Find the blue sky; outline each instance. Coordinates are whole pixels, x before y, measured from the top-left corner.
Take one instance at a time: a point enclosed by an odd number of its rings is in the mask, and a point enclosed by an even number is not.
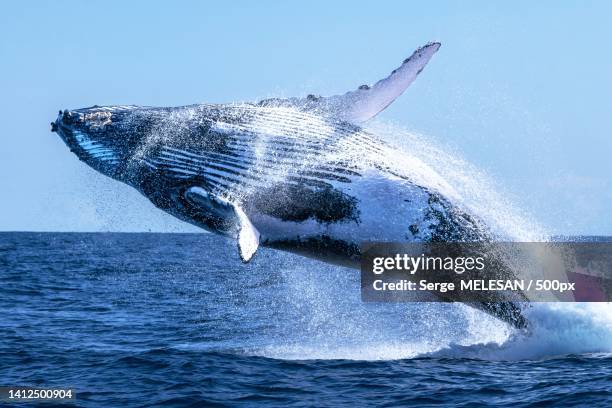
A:
[[[6,2],[0,15],[0,117],[2,125],[0,140],[0,230],[97,230],[164,231],[194,230],[155,209],[135,191],[94,172],[76,159],[55,134],[49,133],[49,124],[59,109],[108,104],[173,105],[251,100],[272,96],[341,93],[385,76],[418,46],[435,39],[444,44],[417,82],[380,117],[444,142],[492,177],[531,216],[557,233],[612,234],[612,141],[612,53],[606,41],[612,38],[612,2],[339,2],[319,1],[297,2],[84,2],[80,1],[36,2]]]

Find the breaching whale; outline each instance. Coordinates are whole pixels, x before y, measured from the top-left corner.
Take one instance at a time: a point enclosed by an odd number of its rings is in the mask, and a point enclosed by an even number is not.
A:
[[[364,85],[353,91],[330,97],[309,95],[304,98],[268,99],[255,103],[225,104],[202,104],[178,107],[101,106],[61,111],[51,127],[83,162],[105,175],[134,187],[159,208],[182,220],[212,232],[235,239],[243,262],[249,261],[260,246],[285,250],[331,263],[359,268],[360,244],[365,241],[400,242],[457,242],[490,240],[490,233],[484,223],[457,204],[454,190],[439,176],[421,162],[413,160],[407,164],[401,153],[360,126],[391,104],[416,78],[439,47],[440,43],[430,43],[418,49],[387,77],[370,86]],[[526,325],[519,306],[512,303],[500,304],[484,297],[476,306],[518,327]]]

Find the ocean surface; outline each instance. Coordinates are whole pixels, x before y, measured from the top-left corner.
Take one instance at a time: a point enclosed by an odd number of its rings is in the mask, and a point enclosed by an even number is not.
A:
[[[271,250],[261,249],[250,264],[241,264],[234,242],[210,234],[0,233],[0,384],[76,388],[76,401],[67,406],[105,407],[190,406],[427,406],[612,406],[612,307],[608,304],[535,304],[527,311],[533,328],[529,335],[517,333],[491,317],[460,304],[367,304],[360,301],[359,273]],[[33,406],[18,403],[0,406]]]

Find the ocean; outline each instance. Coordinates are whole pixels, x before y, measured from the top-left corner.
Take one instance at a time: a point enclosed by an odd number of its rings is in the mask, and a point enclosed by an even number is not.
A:
[[[234,242],[209,234],[95,233],[0,233],[0,385],[73,387],[77,398],[66,406],[101,407],[315,406],[516,406],[612,406],[612,307],[608,304],[533,304],[527,312],[533,327],[528,335],[516,332],[487,315],[461,304],[389,304],[360,302],[359,271],[334,267],[293,255],[262,248],[249,265],[241,262]]]

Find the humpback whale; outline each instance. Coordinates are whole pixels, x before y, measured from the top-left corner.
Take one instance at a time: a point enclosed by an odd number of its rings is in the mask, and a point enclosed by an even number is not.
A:
[[[446,242],[487,241],[493,237],[482,221],[461,206],[451,186],[423,163],[414,159],[409,164],[400,152],[361,126],[389,106],[417,77],[441,45],[433,42],[419,48],[388,76],[370,86],[364,85],[344,94],[326,97],[310,95],[303,98],[267,99],[255,103],[201,104],[177,107],[154,107],[129,105],[99,106],[61,111],[51,126],[80,160],[105,175],[134,187],[160,209],[182,220],[214,233],[235,239],[241,259],[247,263],[261,246],[287,251],[332,263],[357,268],[360,264],[360,244],[365,241],[394,242]],[[526,324],[518,304],[506,303],[502,306],[493,299],[485,299],[474,305],[520,328]]]

